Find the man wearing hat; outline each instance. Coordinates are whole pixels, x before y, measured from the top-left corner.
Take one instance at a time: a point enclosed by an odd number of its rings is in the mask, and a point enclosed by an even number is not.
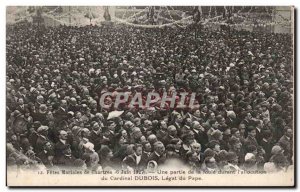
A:
[[[35,148],[36,143],[38,136],[37,130],[41,125],[42,124],[38,121],[35,121],[32,125],[32,126],[29,130],[29,134],[28,139],[31,145]]]
[[[245,161],[243,167],[243,169],[249,171],[253,171],[257,170],[257,164],[255,155],[252,153],[247,153],[245,156]]]
[[[44,146],[48,141],[49,143],[48,132],[49,127],[47,126],[40,126],[37,130],[38,137],[35,145],[35,151],[37,154],[41,152],[43,149]]]

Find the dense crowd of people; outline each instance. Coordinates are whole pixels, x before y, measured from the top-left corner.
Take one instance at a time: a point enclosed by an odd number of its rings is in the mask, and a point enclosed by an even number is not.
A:
[[[123,26],[113,26],[106,28],[95,26],[76,27],[72,26],[49,27],[35,26],[29,23],[7,26],[6,78],[7,102],[6,114],[7,136],[7,165],[23,169],[34,169],[44,165],[47,169],[65,167],[72,167],[78,169],[103,170],[123,169],[134,170],[147,170],[166,165],[172,165],[174,158],[189,168],[198,172],[217,170],[246,171],[264,170],[268,172],[286,171],[293,163],[293,51],[291,34],[258,33],[249,31],[221,30],[212,31],[205,27],[199,30],[196,39],[191,28],[176,28],[148,29]],[[105,104],[113,103],[119,92],[141,93],[145,95],[149,92],[174,92],[196,92],[196,101],[199,107],[178,109],[169,107],[161,108],[158,102],[148,108],[131,108],[126,105],[104,107],[99,104],[100,95],[112,91],[112,96],[105,98]],[[118,116],[107,118],[115,111],[125,111]]]

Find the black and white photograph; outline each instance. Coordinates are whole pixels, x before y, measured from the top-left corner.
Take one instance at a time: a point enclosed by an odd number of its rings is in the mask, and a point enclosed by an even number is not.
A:
[[[7,186],[194,186],[295,186],[295,143],[294,32],[294,6],[77,6],[6,6],[6,112],[6,164]]]

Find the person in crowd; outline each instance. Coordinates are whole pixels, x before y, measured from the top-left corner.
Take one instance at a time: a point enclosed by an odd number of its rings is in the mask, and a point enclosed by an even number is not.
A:
[[[44,165],[48,168],[49,168],[53,167],[54,163],[53,165],[54,154],[55,156],[52,144],[50,142],[46,142],[48,143],[45,143],[43,151],[41,151],[38,155],[37,153],[37,157],[39,157]]]
[[[85,161],[87,168],[90,168],[92,170],[97,170],[97,169],[99,166],[98,161],[99,163],[99,157],[98,153],[95,152],[94,148],[94,144],[89,142],[83,145],[85,150],[85,153],[83,155],[83,160]]]
[[[59,140],[54,146],[54,158],[58,160],[59,159],[64,156],[63,151],[66,147],[70,145],[67,141],[67,139],[68,133],[66,131],[62,130],[59,133]]]
[[[126,169],[131,170],[144,170],[146,167],[147,162],[148,158],[148,156],[144,153],[143,152],[143,146],[140,144],[135,144],[135,146],[133,146],[134,153],[125,157],[123,160],[123,163],[126,168]]]
[[[189,28],[177,29],[163,28],[151,29],[151,34],[147,29],[130,26],[114,26],[106,30],[100,30],[102,26],[84,26],[80,27],[66,26],[49,27],[35,26],[27,21],[7,27],[7,60],[6,87],[7,105],[6,109],[7,141],[10,150],[7,156],[8,165],[30,168],[42,163],[46,166],[75,166],[81,169],[96,167],[108,170],[121,167],[122,162],[134,169],[156,170],[158,166],[165,164],[165,160],[175,156],[193,167],[198,167],[201,171],[254,169],[284,170],[293,165],[294,122],[293,111],[293,57],[292,36],[287,34],[263,33],[240,30],[233,30],[229,33],[221,29],[212,31],[205,26],[200,32],[203,42],[190,37],[194,32]],[[160,98],[148,107],[141,108],[129,105],[134,93],[141,93],[143,105],[149,92],[154,92],[162,96],[163,92],[176,93],[176,101],[173,108],[169,102],[162,108]],[[180,100],[180,93],[191,93],[195,93],[195,107],[176,108]],[[115,107],[114,103],[119,92],[128,94],[128,101]],[[113,94],[104,98],[105,107],[101,105],[100,99],[102,95],[109,92]],[[110,117],[116,111],[124,111],[119,117]],[[32,150],[41,161],[36,161]]]
[[[155,142],[153,147],[154,149],[154,150],[151,154],[148,159],[148,163],[150,161],[155,161],[157,164],[159,166],[163,164],[164,164],[165,160],[166,160],[165,147],[163,143],[159,141],[158,141],[156,142]]]

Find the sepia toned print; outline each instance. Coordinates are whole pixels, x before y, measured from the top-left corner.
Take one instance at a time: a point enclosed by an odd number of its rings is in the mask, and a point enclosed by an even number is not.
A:
[[[65,6],[8,6],[7,10],[6,41],[6,139],[7,186],[286,186],[294,186],[294,7],[248,6]]]

